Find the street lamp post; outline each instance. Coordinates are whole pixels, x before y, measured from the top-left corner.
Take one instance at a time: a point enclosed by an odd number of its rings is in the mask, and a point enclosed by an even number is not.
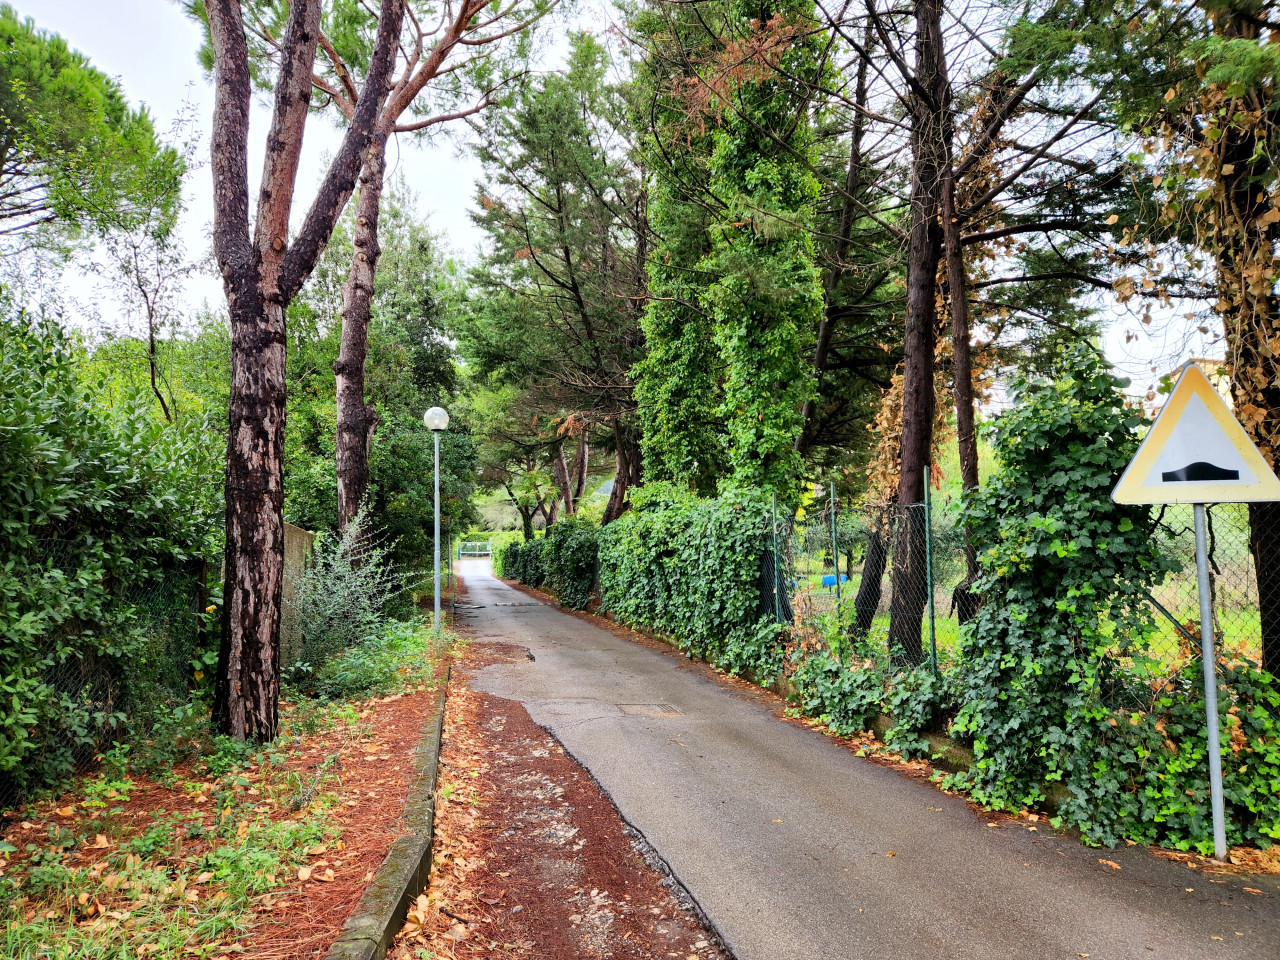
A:
[[[424,415],[424,425],[433,432],[434,442],[434,607],[433,626],[434,632],[438,635],[440,631],[440,496],[440,462],[439,455],[440,433],[448,427],[449,415],[445,409],[437,406],[429,409]]]

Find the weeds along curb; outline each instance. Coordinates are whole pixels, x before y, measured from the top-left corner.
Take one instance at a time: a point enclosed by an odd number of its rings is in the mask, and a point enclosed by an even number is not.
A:
[[[381,960],[404,922],[409,906],[428,885],[432,861],[434,818],[434,798],[446,700],[451,667],[446,665],[442,683],[434,698],[423,736],[414,752],[414,773],[404,814],[411,835],[396,839],[327,955],[325,960]]]

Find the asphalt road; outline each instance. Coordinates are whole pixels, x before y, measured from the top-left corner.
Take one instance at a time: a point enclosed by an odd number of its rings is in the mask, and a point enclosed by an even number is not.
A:
[[[820,733],[779,720],[764,698],[741,692],[678,654],[631,641],[533,599],[490,576],[486,561],[464,561],[461,569],[473,608],[458,611],[479,642],[496,639],[525,646],[534,659],[486,668],[473,682],[477,688],[520,702],[590,771],[621,812],[667,861],[739,960],[1078,960],[1280,958],[1280,883],[1274,878],[1215,878],[1148,854],[1143,848],[1095,850],[1054,834],[1043,821],[1035,832],[1015,822],[992,828],[963,801],[854,754]]]

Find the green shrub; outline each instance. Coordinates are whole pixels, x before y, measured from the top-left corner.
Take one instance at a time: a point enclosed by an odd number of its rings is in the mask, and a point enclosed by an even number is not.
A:
[[[392,613],[412,578],[395,567],[390,558],[391,546],[369,536],[367,515],[361,510],[340,537],[325,534],[318,538],[307,566],[296,583],[296,592],[288,605],[301,627],[302,643],[298,661],[286,665],[286,680],[307,690],[325,665],[344,651],[350,651],[374,640],[385,632],[392,621]]]
[[[803,654],[791,679],[799,693],[799,699],[805,714],[824,723],[837,735],[848,736],[869,729],[872,720],[882,713],[886,687],[887,657],[869,646],[859,644],[852,661],[845,661],[829,647],[823,647]]]
[[[907,757],[925,756],[929,751],[929,744],[923,733],[946,733],[949,719],[955,714],[957,707],[957,675],[943,668],[936,674],[928,664],[901,672],[892,678],[885,706],[893,725],[885,732],[886,745]]]
[[[995,808],[1017,809],[1044,800],[1044,783],[1063,783],[1067,793],[1057,806],[1061,821],[1078,827],[1088,841],[1112,844],[1123,838],[1212,850],[1203,698],[1192,666],[1170,676],[1144,653],[1154,625],[1144,594],[1166,574],[1171,563],[1161,555],[1151,508],[1114,505],[1109,493],[1137,447],[1140,416],[1126,405],[1120,384],[1090,349],[1080,346],[1063,351],[1049,380],[1014,380],[1014,406],[997,420],[991,439],[1000,468],[968,505],[973,532],[979,544],[984,602],[976,618],[962,633],[965,702],[952,729],[973,738],[976,766],[954,782],[970,785],[976,799]],[[1232,843],[1280,838],[1280,735],[1274,713],[1280,698],[1270,678],[1250,666],[1224,667],[1219,697],[1238,752],[1225,758],[1228,838]]]
[[[1112,843],[1125,839],[1211,854],[1213,847],[1202,666],[1196,659],[1181,668],[1138,708],[1107,711],[1089,719],[1095,742],[1088,755],[1090,776],[1071,779],[1071,795],[1059,805],[1059,813],[1067,822],[1080,824],[1092,841]],[[1249,663],[1219,661],[1219,705],[1222,712],[1222,768],[1228,843],[1267,845],[1280,841],[1280,727],[1277,722],[1280,699],[1274,680]]]
[[[549,527],[543,541],[542,564],[546,587],[564,604],[574,609],[586,609],[591,598],[596,578],[599,528],[590,522],[576,518],[566,518]]]
[[[713,499],[702,499],[670,483],[652,483],[634,492],[631,510],[599,532],[599,588],[603,606],[625,623],[657,630],[671,638],[681,649],[733,672],[768,680],[780,674],[782,666],[781,626],[774,622],[772,612],[762,609],[760,583],[769,501],[764,495],[734,491]]]
[[[513,579],[508,570],[508,561],[514,557],[509,557],[508,552],[516,543],[508,543],[495,548],[492,557],[492,568],[495,576],[506,579]]]
[[[63,781],[78,761],[105,744],[106,732],[124,721],[126,707],[163,708],[142,684],[157,665],[143,658],[148,639],[132,597],[215,553],[221,489],[216,452],[211,455],[199,424],[170,426],[158,420],[148,397],[130,394],[110,412],[95,403],[95,385],[78,382],[72,346],[56,325],[14,313],[0,320],[0,805],[16,792]]]
[[[543,560],[545,541],[539,538],[525,542],[512,542],[500,551],[495,568],[498,575],[507,579],[513,579],[535,588],[542,587],[545,577],[545,568]]]
[[[339,700],[389,694],[410,679],[428,676],[432,669],[432,649],[428,634],[422,623],[415,621],[386,623],[379,633],[329,659],[317,672],[313,682],[313,691],[320,699]]]

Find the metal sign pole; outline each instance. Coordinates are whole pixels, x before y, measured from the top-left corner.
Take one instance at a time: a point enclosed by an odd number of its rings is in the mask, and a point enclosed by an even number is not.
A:
[[[1217,860],[1225,860],[1227,848],[1225,834],[1225,816],[1223,796],[1216,671],[1216,655],[1207,551],[1206,508],[1203,503],[1196,503],[1194,507],[1197,571],[1201,626],[1201,645],[1208,733],[1208,747],[1213,827],[1214,855]]]

